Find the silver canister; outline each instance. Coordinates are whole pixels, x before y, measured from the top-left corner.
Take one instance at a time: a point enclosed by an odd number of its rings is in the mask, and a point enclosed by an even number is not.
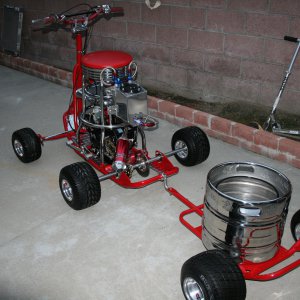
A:
[[[287,216],[289,203],[291,197],[292,187],[288,178],[284,175],[276,170],[261,164],[246,162],[229,162],[218,165],[209,171],[207,178],[206,192],[204,202],[204,212],[202,222],[203,228],[202,239],[204,246],[208,249],[221,249],[228,250],[233,257],[239,257],[254,262],[262,262],[272,258],[276,253],[281,243],[285,222]]]

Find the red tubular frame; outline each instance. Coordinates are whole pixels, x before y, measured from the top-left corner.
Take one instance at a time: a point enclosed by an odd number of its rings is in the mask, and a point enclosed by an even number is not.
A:
[[[286,260],[291,257],[295,253],[300,251],[300,239],[289,249],[279,246],[278,252],[276,254],[273,258],[267,261],[259,263],[254,263],[246,260],[240,263],[239,266],[243,273],[245,279],[252,280],[265,281],[275,279],[280,277],[286,274],[296,268],[300,266],[300,259],[299,259],[276,271],[264,274],[262,274],[271,268]]]
[[[204,205],[202,204],[198,206],[194,204],[175,189],[171,187],[168,187],[167,190],[170,194],[174,196],[187,206],[189,207],[189,209],[185,211],[182,212],[179,217],[180,222],[192,232],[199,238],[202,239],[202,226],[195,227],[191,225],[188,221],[186,221],[184,217],[192,213],[196,213],[198,216],[202,217],[203,215],[203,211]]]

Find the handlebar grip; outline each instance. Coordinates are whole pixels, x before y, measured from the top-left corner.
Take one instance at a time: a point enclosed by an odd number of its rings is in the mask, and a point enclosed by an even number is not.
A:
[[[57,15],[50,15],[50,16],[40,19],[36,19],[31,21],[32,23],[32,25],[49,25],[55,23],[57,21],[58,17]]]
[[[30,22],[33,24],[43,21],[43,19],[34,19]]]
[[[284,40],[297,43],[298,42],[298,38],[289,36],[284,36]]]
[[[111,13],[114,14],[123,14],[124,12],[124,11],[123,7],[111,7]]]

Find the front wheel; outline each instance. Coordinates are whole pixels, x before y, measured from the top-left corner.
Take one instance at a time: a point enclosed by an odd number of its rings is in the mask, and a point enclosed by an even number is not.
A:
[[[241,271],[238,266],[228,253],[222,250],[210,250],[199,254],[191,258],[185,262],[181,270],[181,286],[186,300],[244,300],[246,297],[246,287],[245,280]]]
[[[63,168],[60,172],[59,179],[59,183],[60,189],[64,199],[69,206],[75,210],[81,210],[89,207],[99,202],[101,195],[101,188],[99,180],[97,175],[93,168],[89,164],[85,162],[79,162],[67,166]]]
[[[15,153],[19,160],[23,162],[23,163],[27,163],[32,162],[40,158],[42,152],[40,139],[39,138],[35,132],[30,128],[23,128],[16,131],[12,134],[12,145]]]
[[[182,149],[180,148],[184,149],[176,154],[175,153],[175,157],[183,166],[193,166],[201,163],[207,159],[209,155],[210,151],[210,146],[209,141],[206,134],[198,127],[194,126],[189,126],[191,127],[186,127],[178,130],[174,134],[172,138],[171,145],[173,150]]]
[[[300,240],[300,210],[298,210],[293,216],[291,220],[291,230],[294,240],[296,241]]]

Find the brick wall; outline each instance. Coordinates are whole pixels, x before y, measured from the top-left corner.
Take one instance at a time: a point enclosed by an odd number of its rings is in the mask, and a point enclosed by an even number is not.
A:
[[[277,160],[287,163],[297,168],[300,168],[300,153],[299,142],[282,137],[277,136],[271,133],[262,130],[258,130],[245,125],[222,118],[184,106],[154,97],[148,97],[148,102],[149,112],[154,116],[180,126],[187,126],[194,125],[199,126],[210,136],[224,141],[228,143]]]
[[[296,45],[282,40],[284,35],[300,36],[300,0],[162,0],[162,6],[155,10],[149,10],[142,0],[130,0],[100,1],[89,1],[93,4],[108,3],[125,7],[125,17],[99,21],[94,27],[90,45],[90,51],[98,49],[110,49],[123,50],[132,54],[140,67],[139,78],[144,86],[177,94],[182,96],[209,101],[244,101],[271,106],[281,83],[284,72]],[[46,33],[34,32],[29,29],[30,20],[46,15],[51,12],[59,12],[82,1],[69,0],[65,1],[30,0],[3,0],[4,4],[22,5],[25,10],[22,44],[22,57],[70,70],[75,60],[74,42],[70,34],[62,31]],[[292,75],[284,98],[280,104],[281,109],[300,114],[300,61],[298,61]]]

